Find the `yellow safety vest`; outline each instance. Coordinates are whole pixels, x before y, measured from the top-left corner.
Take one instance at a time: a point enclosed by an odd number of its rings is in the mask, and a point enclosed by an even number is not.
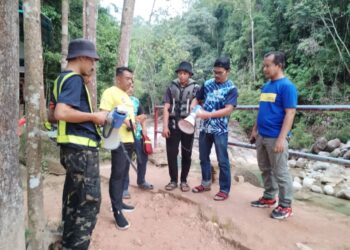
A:
[[[66,127],[66,121],[59,120],[58,123],[57,137],[56,139],[57,143],[70,143],[85,146],[91,147],[95,147],[100,146],[98,142],[87,137],[77,135],[73,135],[67,134]],[[55,101],[57,103],[58,95],[61,93],[62,87],[65,81],[69,78],[74,75],[80,75],[74,72],[72,72],[65,75],[62,80],[58,91],[57,86],[59,77],[55,80],[54,84],[53,93]],[[91,114],[93,111],[90,97],[89,92],[85,84],[84,85],[87,95],[90,110]],[[95,125],[96,130],[99,135],[101,136],[100,128]]]

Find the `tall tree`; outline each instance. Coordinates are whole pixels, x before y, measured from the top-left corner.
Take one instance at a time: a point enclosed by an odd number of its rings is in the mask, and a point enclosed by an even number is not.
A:
[[[26,157],[26,164],[28,171],[27,188],[28,186],[28,216],[29,238],[29,242],[31,249],[44,249],[44,233],[43,188],[43,180],[41,172],[41,134],[40,130],[42,122],[41,118],[40,105],[43,99],[43,70],[41,28],[41,5],[40,0],[23,0],[24,12],[24,40],[25,62],[25,93],[27,132]]]
[[[23,197],[22,190],[20,186],[20,176],[18,155],[19,141],[16,132],[18,116],[19,116],[19,37],[18,0],[9,1],[5,0],[0,0],[0,53],[2,58],[6,58],[0,60],[0,121],[0,182],[0,206],[1,210],[0,215],[0,249],[25,249],[24,224],[24,216]]]
[[[62,0],[62,19],[61,42],[61,70],[63,70],[66,68],[67,62],[66,60],[68,52],[68,29],[69,9],[69,0]]]
[[[130,46],[131,35],[133,19],[134,8],[135,4],[135,0],[124,0],[123,7],[121,25],[121,33],[119,47],[119,51],[118,66],[128,66],[128,65]]]
[[[96,23],[98,12],[98,0],[84,0],[83,3],[83,34],[84,38],[85,38],[96,44]],[[92,101],[93,109],[97,111],[97,93],[96,74],[96,70],[93,74],[91,81],[87,86],[88,86]]]

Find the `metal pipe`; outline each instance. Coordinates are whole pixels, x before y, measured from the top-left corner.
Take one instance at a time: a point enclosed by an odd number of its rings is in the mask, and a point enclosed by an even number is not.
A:
[[[294,150],[289,150],[289,154],[292,156],[304,158],[318,161],[334,163],[347,166],[350,166],[350,161],[342,158],[338,158],[322,156],[316,155],[315,154],[299,152]],[[304,111],[302,110],[309,111],[350,111],[350,105],[298,105],[297,110]],[[157,142],[157,133],[162,133],[162,131],[158,131],[157,123],[158,117],[158,109],[164,107],[159,105],[155,106],[154,133],[154,145],[156,148]],[[241,147],[251,149],[256,149],[255,145],[250,144],[246,143],[236,142],[228,142],[228,145]],[[259,106],[255,105],[243,105],[241,106],[237,106],[236,109],[241,110],[257,110]],[[198,140],[198,136],[194,138]]]
[[[298,111],[350,111],[350,105],[298,105],[297,108]],[[256,105],[239,105],[234,109],[239,110],[258,110],[260,106]],[[161,105],[159,105],[154,108],[163,108],[163,106]]]

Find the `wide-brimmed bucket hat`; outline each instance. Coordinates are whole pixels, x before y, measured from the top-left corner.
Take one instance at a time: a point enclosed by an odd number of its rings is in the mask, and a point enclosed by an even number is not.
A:
[[[185,71],[189,73],[191,74],[189,75],[193,75],[192,67],[191,63],[187,62],[188,61],[184,61],[180,63],[178,67],[175,71],[177,74],[180,71]]]
[[[69,44],[68,49],[68,55],[66,59],[67,60],[76,58],[81,56],[85,56],[96,60],[99,60],[99,56],[97,54],[95,46],[92,42],[86,39],[81,38],[79,39],[72,40]]]

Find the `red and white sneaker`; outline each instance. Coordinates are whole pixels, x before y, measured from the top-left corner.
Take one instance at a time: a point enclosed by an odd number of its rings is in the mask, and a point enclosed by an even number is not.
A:
[[[267,199],[263,197],[259,198],[258,200],[254,201],[251,202],[251,206],[253,207],[266,208],[275,207],[277,204],[277,200],[275,199]]]
[[[283,207],[280,205],[274,209],[271,214],[271,217],[275,219],[284,219],[289,217],[293,215],[292,208],[290,207]]]

